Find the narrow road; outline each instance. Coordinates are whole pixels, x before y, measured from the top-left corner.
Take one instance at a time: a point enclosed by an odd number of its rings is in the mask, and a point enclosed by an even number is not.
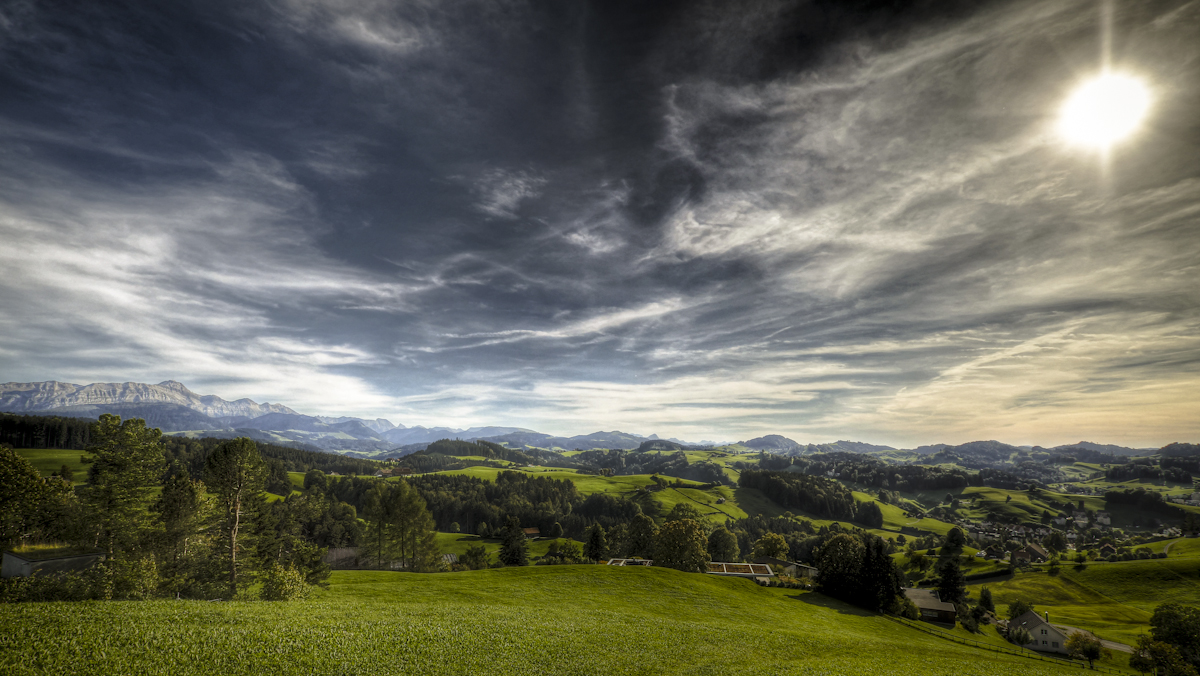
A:
[[[1113,650],[1128,653],[1133,653],[1132,646],[1118,642],[1099,639],[1103,647]],[[1091,632],[1078,628],[1065,625],[1051,625],[1062,631],[1066,635],[1076,632],[1081,632],[1087,635],[1095,636]]]

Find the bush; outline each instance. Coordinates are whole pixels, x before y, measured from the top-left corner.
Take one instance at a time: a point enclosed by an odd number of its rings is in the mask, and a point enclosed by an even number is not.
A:
[[[0,602],[8,603],[60,601],[79,601],[97,598],[97,575],[91,571],[85,573],[62,573],[24,577],[14,577],[0,580]]]
[[[278,601],[299,600],[307,597],[309,590],[303,573],[292,567],[284,567],[274,562],[267,572],[260,595],[263,600],[270,601]]]

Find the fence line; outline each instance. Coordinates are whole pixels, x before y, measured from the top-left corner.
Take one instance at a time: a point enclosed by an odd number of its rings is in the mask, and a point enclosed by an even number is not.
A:
[[[1053,659],[1045,657],[1029,649],[1010,649],[991,644],[960,637],[920,622],[885,614],[880,614],[884,617],[898,623],[943,639],[950,640],[965,645],[970,645],[1000,653],[1038,660],[1063,666],[1077,667],[1088,670],[1088,663],[1068,658]],[[1126,674],[1124,672],[1106,667],[1091,667],[1095,671],[1117,674]]]

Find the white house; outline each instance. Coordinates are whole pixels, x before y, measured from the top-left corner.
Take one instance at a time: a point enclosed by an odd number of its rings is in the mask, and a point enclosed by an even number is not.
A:
[[[1010,632],[1016,627],[1024,627],[1033,639],[1023,647],[1038,651],[1068,654],[1065,645],[1067,635],[1064,630],[1048,623],[1048,612],[1044,618],[1031,610],[1009,622],[1008,628]]]

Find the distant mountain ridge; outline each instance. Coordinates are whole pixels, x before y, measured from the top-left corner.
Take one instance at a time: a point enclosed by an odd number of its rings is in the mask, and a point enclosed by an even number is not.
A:
[[[15,412],[54,412],[58,409],[71,409],[77,407],[134,404],[170,404],[196,411],[210,417],[240,417],[255,418],[270,413],[298,415],[296,411],[280,404],[258,403],[245,398],[230,402],[214,395],[198,395],[177,381],[169,380],[155,385],[129,382],[121,383],[95,383],[84,386],[53,381],[30,383],[11,382],[0,384],[0,410]]]
[[[55,381],[0,384],[0,412],[95,418],[104,413],[140,418],[168,433],[223,437],[246,436],[270,442],[375,456],[400,450],[411,452],[440,439],[483,440],[518,448],[526,446],[562,450],[603,448],[632,450],[659,439],[680,446],[721,446],[726,442],[688,442],[676,438],[664,439],[655,434],[646,436],[614,430],[571,436],[557,436],[519,427],[487,426],[466,428],[407,426],[381,418],[371,420],[346,416],[309,416],[281,404],[259,403],[247,398],[229,401],[214,395],[199,395],[177,381],[169,380],[154,384],[129,382],[80,385]],[[1001,461],[1022,453],[1081,449],[1119,456],[1136,455],[1155,449],[1134,449],[1085,441],[1048,449],[1012,446],[994,441],[958,445],[934,444],[898,453],[915,453],[935,462],[964,461],[981,464]],[[873,455],[894,451],[893,447],[846,440],[820,444],[802,444],[781,435],[769,434],[739,443],[748,448],[787,455],[846,452]]]

